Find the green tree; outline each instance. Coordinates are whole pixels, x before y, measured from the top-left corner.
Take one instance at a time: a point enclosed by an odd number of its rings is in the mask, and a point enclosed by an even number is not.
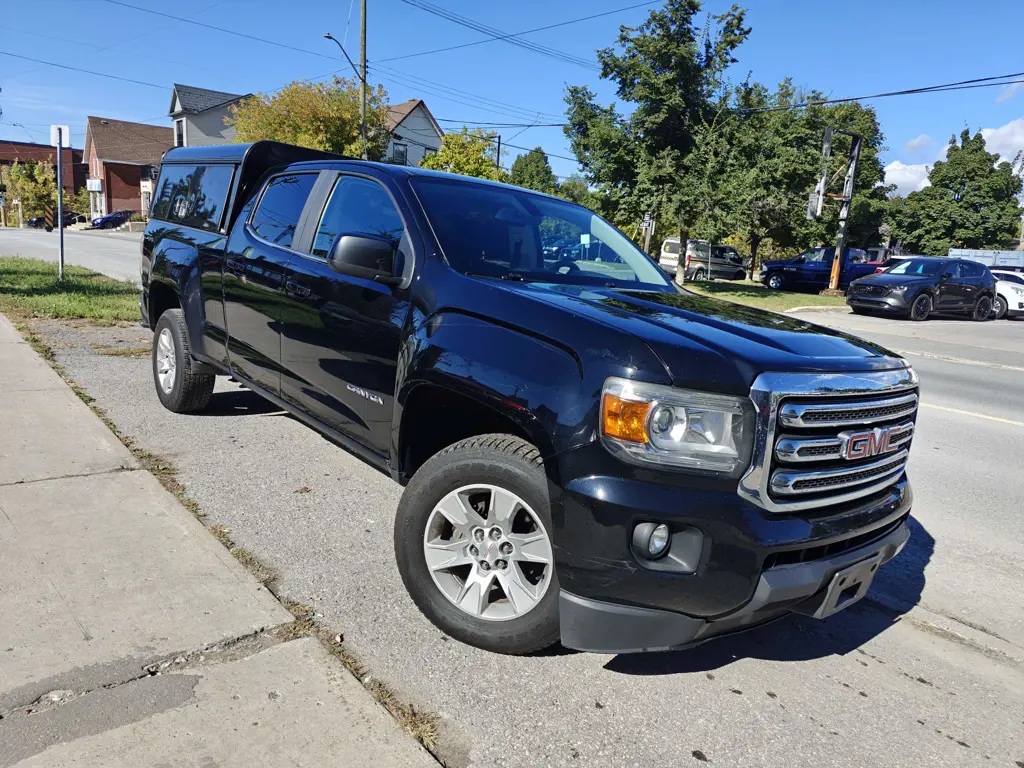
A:
[[[237,129],[236,142],[273,140],[354,157],[362,157],[363,147],[360,129],[360,109],[358,80],[335,77],[329,82],[295,81],[274,94],[256,94],[231,107],[231,114],[225,121]],[[378,160],[383,157],[390,140],[386,120],[389,107],[386,92],[381,85],[368,88],[367,107],[367,153],[370,160]]]
[[[1019,233],[1022,209],[1017,197],[1022,192],[1022,177],[1013,171],[1021,158],[1020,153],[1011,163],[988,151],[980,131],[973,136],[965,128],[958,142],[955,136],[951,138],[945,160],[936,162],[929,173],[930,186],[910,194],[905,198],[896,197],[891,200],[888,215],[891,231],[905,249],[911,252],[945,256],[950,248],[1006,248]]]
[[[5,208],[8,224],[18,225],[17,210],[13,203],[16,199],[20,200],[24,219],[43,214],[45,206],[50,205],[56,210],[56,184],[54,167],[48,163],[29,161],[22,163],[16,160],[11,166],[0,168],[0,183],[5,184]]]
[[[685,231],[692,224],[693,212],[682,208],[680,165],[694,148],[699,127],[710,118],[714,110],[713,100],[722,88],[726,69],[735,62],[734,53],[751,32],[745,25],[745,11],[735,6],[722,14],[710,17],[707,26],[701,29],[694,21],[702,8],[698,0],[667,0],[663,8],[651,12],[647,20],[637,28],[621,27],[617,47],[598,51],[602,77],[616,83],[618,98],[633,107],[627,117],[612,106],[597,105],[594,92],[584,86],[568,86],[565,95],[568,123],[564,131],[590,183],[606,195],[604,212],[621,225],[636,221],[646,210],[657,212],[661,221],[673,220]]]
[[[551,168],[547,156],[541,147],[536,147],[525,154],[517,156],[511,168],[510,182],[515,185],[534,190],[549,193],[553,192],[557,184],[557,179]]]
[[[464,127],[460,132],[450,132],[443,136],[440,150],[429,155],[420,163],[420,167],[498,181],[508,181],[508,173],[496,165],[496,147],[490,136],[480,129],[470,130]]]

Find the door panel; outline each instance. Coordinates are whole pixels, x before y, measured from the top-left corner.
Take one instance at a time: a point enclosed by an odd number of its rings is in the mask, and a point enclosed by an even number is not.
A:
[[[240,220],[247,223],[237,225],[228,241],[224,262],[224,312],[228,335],[228,349],[232,370],[276,395],[281,392],[281,322],[285,308],[287,273],[291,258],[289,248],[310,191],[317,178],[317,173],[282,174],[269,180],[250,219],[251,204],[241,211]]]
[[[408,291],[369,280],[335,273],[326,261],[332,245],[341,234],[366,234],[393,240],[399,260],[413,258],[402,220],[388,192],[378,182],[355,176],[342,175],[337,179],[312,240],[310,256],[293,256],[290,275],[286,282],[285,319],[282,330],[282,397],[321,421],[383,456],[389,456],[394,393],[401,333],[409,311]]]
[[[936,303],[936,309],[943,311],[957,311],[963,308],[965,300],[965,293],[962,273],[959,266],[956,262],[950,262],[945,271],[951,274],[949,278],[940,277],[938,288],[938,299]]]

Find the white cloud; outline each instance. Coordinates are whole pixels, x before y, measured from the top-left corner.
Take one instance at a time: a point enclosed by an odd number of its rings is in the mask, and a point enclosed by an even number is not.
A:
[[[986,143],[986,149],[990,152],[997,152],[1003,160],[1012,161],[1018,152],[1024,151],[1024,118],[1018,118],[998,128],[986,128],[981,131]]]
[[[912,192],[921,190],[929,185],[928,176],[929,165],[925,164],[906,164],[900,161],[893,161],[884,168],[886,185],[897,185],[896,193],[904,196]]]
[[[1003,88],[997,97],[995,102],[999,103],[1007,101],[1011,99],[1019,92],[1024,92],[1024,81],[1018,81],[1010,84]]]
[[[904,150],[909,154],[915,154],[926,148],[933,143],[931,137],[926,134],[922,134],[906,143]]]

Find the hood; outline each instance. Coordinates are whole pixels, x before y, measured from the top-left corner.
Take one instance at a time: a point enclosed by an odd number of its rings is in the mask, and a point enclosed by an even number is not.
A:
[[[661,359],[676,386],[746,395],[754,379],[762,372],[824,372],[881,370],[906,367],[902,359],[887,349],[857,337],[782,315],[686,292],[662,292],[530,283],[503,283],[504,288],[613,326],[641,338]]]
[[[796,257],[791,257],[793,258],[770,260],[761,262],[761,269],[766,270],[780,267],[792,263]]]
[[[926,284],[933,284],[938,278],[938,276],[922,276],[886,273],[873,273],[852,282],[850,286],[870,284],[890,287]]]

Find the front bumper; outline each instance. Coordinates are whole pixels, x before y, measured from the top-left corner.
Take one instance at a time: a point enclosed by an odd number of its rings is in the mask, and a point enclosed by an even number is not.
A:
[[[910,297],[901,292],[894,292],[882,297],[847,294],[847,304],[852,307],[882,312],[901,313],[908,313],[911,308]]]
[[[835,556],[804,563],[774,567],[762,572],[751,600],[740,609],[713,619],[702,619],[675,612],[606,602],[584,598],[563,590],[560,595],[561,640],[563,645],[582,651],[606,653],[622,653],[677,649],[701,643],[714,637],[754,627],[792,611],[813,616],[820,612],[828,596],[828,587],[835,574],[861,561],[876,558],[882,564],[896,556],[909,540],[909,527],[905,520],[879,538],[860,547]]]

